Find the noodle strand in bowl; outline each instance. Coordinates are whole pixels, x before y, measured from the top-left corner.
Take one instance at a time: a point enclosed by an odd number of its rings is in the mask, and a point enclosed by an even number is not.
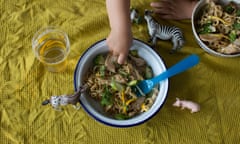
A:
[[[228,55],[240,54],[240,9],[236,2],[230,2],[225,5],[209,0],[205,6],[203,8],[201,16],[197,19],[197,23],[196,30],[200,38],[208,47],[217,52]]]
[[[112,118],[117,119],[128,119],[134,116],[149,110],[153,104],[157,96],[158,92],[157,88],[153,89],[152,93],[149,94],[144,97],[138,98],[134,92],[132,91],[131,86],[136,85],[139,80],[147,79],[152,77],[153,73],[151,67],[147,65],[144,59],[139,57],[136,50],[131,50],[127,59],[126,63],[122,65],[117,64],[114,57],[110,54],[99,54],[94,58],[93,67],[91,67],[89,72],[86,78],[85,82],[88,86],[88,94],[97,101],[98,101],[103,108],[105,112],[112,116]]]

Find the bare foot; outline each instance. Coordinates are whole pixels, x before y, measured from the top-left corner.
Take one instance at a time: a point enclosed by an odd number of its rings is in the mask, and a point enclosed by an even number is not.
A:
[[[160,0],[157,2],[151,2],[150,5],[153,9],[153,10],[160,18],[165,19],[179,20],[186,19],[191,19],[192,13],[193,10],[198,1],[199,0]]]

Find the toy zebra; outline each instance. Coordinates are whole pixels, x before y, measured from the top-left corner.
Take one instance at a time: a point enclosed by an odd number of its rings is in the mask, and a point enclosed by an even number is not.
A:
[[[167,26],[163,25],[161,25],[155,21],[151,15],[153,12],[154,11],[145,10],[144,17],[145,21],[146,19],[149,35],[150,35],[150,39],[149,42],[151,42],[154,48],[156,45],[157,38],[164,40],[170,40],[170,38],[173,44],[173,47],[171,53],[177,50],[181,49],[184,43],[184,38],[181,30],[179,29],[181,28]]]

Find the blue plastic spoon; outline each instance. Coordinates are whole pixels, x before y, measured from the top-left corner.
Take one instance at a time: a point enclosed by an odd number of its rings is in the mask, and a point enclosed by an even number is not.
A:
[[[133,87],[135,92],[137,95],[138,96],[144,96],[150,92],[154,86],[160,82],[161,81],[171,77],[184,71],[194,66],[199,63],[199,57],[197,55],[193,54],[192,54],[171,67],[167,70],[155,77],[151,79],[145,80],[140,81],[137,85]]]

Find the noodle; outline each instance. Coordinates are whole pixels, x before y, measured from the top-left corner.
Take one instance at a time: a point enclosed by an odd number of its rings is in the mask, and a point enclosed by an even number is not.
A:
[[[209,47],[214,50],[221,53],[228,54],[233,54],[240,53],[240,45],[236,44],[240,41],[240,10],[239,6],[235,3],[234,2],[230,2],[226,5],[222,5],[214,2],[210,0],[207,5],[203,8],[201,16],[197,19],[197,24],[196,28],[201,40]],[[226,49],[226,48],[230,48],[234,50],[228,51]]]
[[[122,65],[118,65],[115,61],[110,61],[114,59],[110,54],[106,55],[105,54],[101,54],[95,57],[93,66],[90,70],[86,78],[85,82],[88,87],[88,92],[91,97],[98,101],[107,113],[113,116],[113,118],[120,119],[128,119],[136,115],[146,111],[150,109],[154,102],[157,96],[158,92],[157,88],[154,88],[152,92],[144,97],[140,97],[138,98],[132,89],[132,86],[136,85],[137,81],[152,77],[153,75],[152,70],[143,59],[138,56],[137,51],[131,50],[126,63]]]

